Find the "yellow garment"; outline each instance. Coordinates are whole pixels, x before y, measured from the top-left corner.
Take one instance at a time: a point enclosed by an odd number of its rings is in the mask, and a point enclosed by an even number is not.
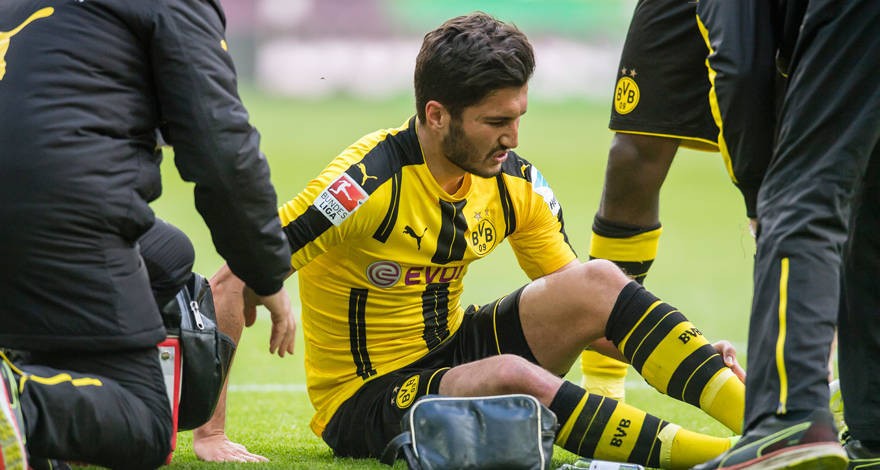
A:
[[[592,350],[586,350],[581,353],[582,387],[590,393],[606,396],[621,401],[625,401],[625,379],[627,372],[628,364],[609,357]]]
[[[311,429],[320,436],[338,406],[367,381],[400,368],[424,356],[460,328],[464,309],[460,301],[467,265],[493,251],[506,237],[510,242],[522,269],[533,279],[557,270],[577,258],[563,231],[561,208],[541,174],[528,162],[511,151],[499,177],[483,178],[468,174],[457,194],[448,194],[439,186],[424,162],[412,118],[400,128],[381,130],[367,135],[342,152],[300,194],[280,208],[279,215],[292,246],[291,266],[298,271],[306,347],[305,362],[309,395],[316,412]]]

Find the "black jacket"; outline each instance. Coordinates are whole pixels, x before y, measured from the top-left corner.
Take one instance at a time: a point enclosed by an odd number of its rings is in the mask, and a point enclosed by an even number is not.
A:
[[[134,243],[151,226],[155,217],[147,204],[161,193],[156,128],[175,149],[175,162],[184,180],[195,182],[195,205],[209,226],[217,250],[241,278],[259,294],[276,293],[289,269],[289,250],[276,213],[277,202],[265,157],[259,152],[259,137],[237,95],[235,72],[224,41],[224,15],[216,0],[1,0],[0,5],[0,346],[27,349],[108,349],[153,345],[165,335]]]

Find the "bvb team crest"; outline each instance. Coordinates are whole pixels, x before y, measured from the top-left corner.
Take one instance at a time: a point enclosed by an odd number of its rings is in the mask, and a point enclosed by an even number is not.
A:
[[[474,251],[477,255],[482,257],[491,251],[495,246],[497,242],[497,233],[494,226],[491,221],[483,217],[471,231],[469,236],[471,245]]]
[[[639,88],[634,79],[625,75],[618,80],[616,85],[614,99],[614,106],[617,113],[623,115],[630,113],[636,108],[639,102],[640,94]]]
[[[419,381],[419,375],[417,374],[407,379],[399,389],[396,396],[395,403],[398,408],[405,409],[411,405],[416,397]]]

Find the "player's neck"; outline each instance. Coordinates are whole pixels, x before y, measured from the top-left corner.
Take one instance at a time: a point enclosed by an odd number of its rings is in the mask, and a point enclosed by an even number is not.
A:
[[[443,152],[442,148],[441,137],[426,127],[417,119],[416,129],[417,135],[425,162],[428,169],[431,174],[443,190],[450,194],[455,194],[461,187],[467,172],[448,160]]]

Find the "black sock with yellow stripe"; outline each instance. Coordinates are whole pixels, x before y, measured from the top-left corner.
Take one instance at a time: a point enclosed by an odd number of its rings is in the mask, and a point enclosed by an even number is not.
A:
[[[565,449],[584,457],[634,463],[649,467],[672,468],[688,468],[711,459],[727,450],[731,445],[730,439],[714,437],[689,431],[631,406],[603,396],[591,394],[569,382],[564,382],[549,406],[556,415],[561,426],[555,442]]]
[[[589,255],[591,259],[600,258],[610,260],[641,284],[644,280],[652,263],[655,259],[662,230],[661,226],[641,227],[622,224],[608,221],[596,215],[593,224]],[[591,350],[585,350],[581,355],[582,386],[590,392],[622,400],[625,396],[625,378],[628,368],[627,364]]]
[[[605,331],[606,337],[612,341],[635,369],[654,387],[660,392],[699,407],[736,433],[740,433],[744,414],[745,386],[724,363],[722,358],[697,328],[686,319],[678,310],[654,296],[636,282],[631,282],[623,288],[610,315]]]

